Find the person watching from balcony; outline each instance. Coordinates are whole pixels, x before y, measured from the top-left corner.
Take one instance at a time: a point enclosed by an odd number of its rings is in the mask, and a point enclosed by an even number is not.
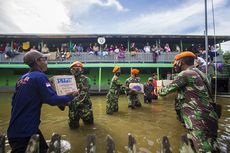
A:
[[[101,56],[105,56],[109,55],[108,49],[108,45],[106,44],[105,44],[102,51],[101,52]]]
[[[103,51],[108,51],[108,44],[105,44],[103,48]]]
[[[123,60],[124,62],[125,56],[125,51],[120,50],[117,57],[119,61],[120,60]]]
[[[126,52],[126,49],[123,44],[119,44],[121,45],[119,47],[120,51]]]
[[[5,52],[5,48],[4,44],[0,44],[0,52],[1,54]]]
[[[171,52],[171,48],[170,48],[168,43],[166,43],[164,47],[165,52]]]
[[[115,46],[114,53],[118,54],[120,51],[120,50],[116,44]]]
[[[96,42],[93,47],[93,51],[96,56],[98,56],[99,48],[98,44]]]
[[[41,52],[45,54],[49,53],[49,47],[48,49],[47,44],[44,44],[41,50]]]
[[[74,45],[73,49],[75,53],[75,55],[81,56],[80,55],[80,53],[82,53],[84,49],[82,45],[81,44],[80,42],[77,46],[77,44]]]
[[[33,47],[29,50],[32,51],[39,51],[37,50],[35,45],[33,45]]]
[[[93,47],[91,43],[90,43],[86,50],[87,53],[89,54],[93,54]]]
[[[152,55],[153,63],[156,63],[158,55],[158,53],[157,48],[154,44],[151,49]]]
[[[145,53],[150,53],[151,49],[151,45],[150,47],[149,42],[147,42],[143,49]]]
[[[5,49],[5,57],[6,59],[16,57],[14,56],[21,54],[18,52],[13,50],[9,43],[7,43]]]
[[[138,47],[137,49],[136,45],[134,41],[132,44],[131,42],[130,51],[131,55],[134,56],[139,52]]]
[[[181,50],[179,46],[180,45],[176,45],[176,52],[181,52]]]
[[[51,86],[50,82],[48,78],[44,73],[47,69],[47,57],[43,54],[37,51],[30,51],[25,54],[23,59],[24,63],[28,65],[30,68],[29,72],[25,74],[20,77],[16,84],[15,91],[12,98],[12,103],[11,116],[7,133],[8,138],[12,153],[24,153],[26,150],[29,141],[32,135],[37,134],[39,135],[39,149],[41,153],[45,153],[47,151],[48,147],[42,133],[39,129],[41,112],[42,105],[46,103],[52,106],[57,105],[67,105],[79,92],[74,92],[69,94],[65,96],[58,96],[57,94]]]
[[[113,48],[115,47],[111,44],[108,50],[110,54],[114,53],[115,48]]]

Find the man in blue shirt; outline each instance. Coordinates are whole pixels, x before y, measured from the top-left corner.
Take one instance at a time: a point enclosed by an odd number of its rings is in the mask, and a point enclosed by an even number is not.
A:
[[[66,96],[57,96],[56,92],[52,88],[48,78],[43,72],[47,70],[47,58],[41,53],[37,51],[30,51],[24,55],[24,63],[30,67],[30,71],[20,77],[16,84],[15,92],[12,98],[12,102],[11,117],[8,129],[7,134],[9,141],[9,143],[12,149],[12,153],[24,153],[27,147],[30,137],[35,134],[39,134],[40,138],[40,152],[47,152],[48,147],[44,138],[39,128],[40,120],[41,108],[43,103],[46,103],[50,105],[65,105],[73,99],[77,92],[71,94]]]

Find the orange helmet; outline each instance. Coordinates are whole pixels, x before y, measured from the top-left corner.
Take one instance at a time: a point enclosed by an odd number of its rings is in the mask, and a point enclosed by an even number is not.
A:
[[[137,69],[132,69],[131,72],[131,74],[138,74],[140,71]]]
[[[112,71],[114,73],[118,72],[120,69],[121,68],[117,66],[116,65]]]
[[[181,57],[180,53],[178,54],[176,54],[173,61],[173,66],[175,66],[177,62],[177,60],[179,60],[181,58],[180,55]]]
[[[178,60],[184,57],[193,57],[195,60],[197,58],[195,54],[189,51],[184,51],[186,52],[183,52],[179,54],[178,53],[175,57],[175,59]],[[177,58],[178,59],[176,59],[176,58]]]
[[[80,61],[77,61],[73,62],[70,66],[70,68],[77,67],[83,67],[83,65]]]
[[[181,53],[177,54],[176,54],[174,58],[174,61],[179,59],[181,55],[179,54]]]

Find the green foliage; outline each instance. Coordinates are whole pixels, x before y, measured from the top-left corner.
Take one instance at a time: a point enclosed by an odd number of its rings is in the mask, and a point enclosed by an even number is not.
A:
[[[230,64],[230,51],[228,51],[224,53],[223,57],[226,64]]]

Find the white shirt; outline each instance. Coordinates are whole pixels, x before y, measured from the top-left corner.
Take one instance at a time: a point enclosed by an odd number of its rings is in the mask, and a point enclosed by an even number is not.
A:
[[[196,58],[195,63],[199,65],[200,66],[206,66],[206,62],[203,58],[199,57],[197,57],[197,60]]]

